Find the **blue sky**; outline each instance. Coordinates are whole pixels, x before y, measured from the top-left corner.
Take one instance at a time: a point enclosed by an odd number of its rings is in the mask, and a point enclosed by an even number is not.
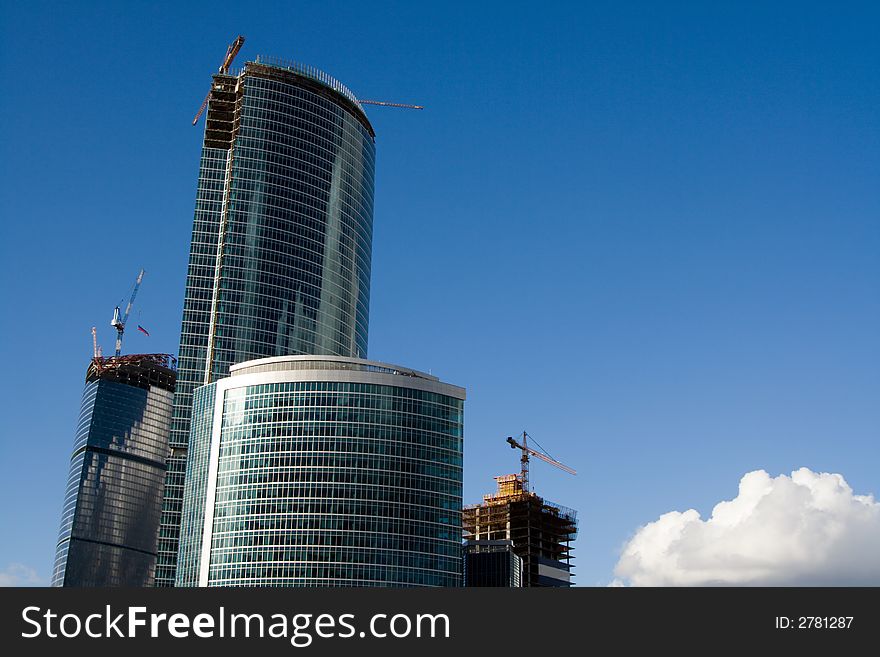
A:
[[[424,112],[371,108],[378,145],[369,357],[423,369],[467,388],[465,500],[474,503],[493,488],[492,476],[518,470],[518,459],[503,439],[526,429],[559,459],[579,470],[576,478],[535,462],[531,479],[539,493],[580,511],[576,577],[583,586],[610,582],[620,548],[639,526],[670,510],[710,512],[715,502],[735,497],[740,476],[761,467],[774,476],[802,467],[843,474],[856,492],[880,494],[880,193],[880,87],[876,5],[802,3],[472,3],[260,2],[215,3],[15,3],[2,9],[3,148],[0,205],[0,278],[3,292],[0,397],[3,401],[0,571],[19,563],[48,580],[93,324],[106,351],[112,347],[112,307],[128,296],[139,266],[148,270],[132,317],[152,334],[127,334],[126,351],[176,351],[202,132],[189,125],[232,38],[247,36],[239,61],[264,53],[321,67],[362,97],[422,104]]]

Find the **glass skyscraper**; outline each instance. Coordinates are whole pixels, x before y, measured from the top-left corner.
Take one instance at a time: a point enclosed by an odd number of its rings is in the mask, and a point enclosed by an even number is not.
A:
[[[177,388],[174,403],[155,585],[174,585],[194,388],[228,376],[230,365],[257,358],[295,354],[315,354],[366,357],[372,232],[375,150],[373,129],[354,95],[335,79],[311,67],[259,60],[246,63],[239,73],[215,74],[206,119],[183,313]]]
[[[361,359],[323,356],[293,356],[255,360],[231,367],[231,376],[195,390],[189,463],[184,502],[177,586],[460,586],[463,419],[465,390],[415,370]]]
[[[157,539],[166,464],[173,395],[176,375],[173,358],[163,354],[147,354],[94,359],[88,368],[79,421],[72,454],[52,582],[53,586],[149,586],[153,584],[157,553]]]

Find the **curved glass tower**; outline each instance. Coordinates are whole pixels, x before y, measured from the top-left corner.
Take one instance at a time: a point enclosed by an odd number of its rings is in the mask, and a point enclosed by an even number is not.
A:
[[[351,358],[297,356],[250,361],[233,367],[231,376],[196,390],[177,586],[460,586],[463,413],[465,390],[423,373],[392,365]]]
[[[375,156],[374,131],[354,95],[338,82],[314,68],[259,60],[245,64],[238,74],[215,74],[206,118],[182,324],[177,391],[175,397],[156,582],[157,586],[174,584],[193,389],[228,375],[230,365],[256,358],[294,354],[318,354],[365,357],[367,344]]]
[[[157,542],[175,378],[173,359],[163,353],[94,359],[88,368],[79,421],[72,455],[52,582],[54,586],[94,587],[103,586],[152,586],[156,562]]]

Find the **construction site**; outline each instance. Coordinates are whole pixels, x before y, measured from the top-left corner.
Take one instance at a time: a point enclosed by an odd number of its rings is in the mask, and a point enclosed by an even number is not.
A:
[[[571,474],[575,472],[547,455],[527,446],[528,433],[523,432],[522,443],[508,437],[510,447],[522,450],[522,473],[495,477],[497,492],[483,496],[483,503],[464,507],[462,518],[465,541],[513,541],[513,552],[523,560],[522,586],[539,587],[567,587],[573,585],[572,543],[577,535],[577,515],[575,511],[544,499],[529,489],[529,456],[535,456]]]
[[[147,389],[152,386],[173,390],[175,385],[176,378],[177,362],[175,358],[168,354],[132,354],[110,357],[97,356],[93,358],[87,370],[86,379],[87,383],[98,380],[110,381]]]

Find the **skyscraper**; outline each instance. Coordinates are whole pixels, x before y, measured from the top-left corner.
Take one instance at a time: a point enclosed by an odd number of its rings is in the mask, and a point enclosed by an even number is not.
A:
[[[375,145],[373,128],[354,95],[342,84],[317,69],[261,59],[246,63],[240,72],[215,74],[207,111],[182,322],[177,390],[175,396],[156,578],[156,586],[174,585],[193,390],[228,375],[230,365],[256,358],[294,354],[317,354],[366,357],[371,256]]]
[[[461,580],[461,522],[464,389],[438,381],[436,377],[407,368],[361,359],[324,356],[292,356],[254,360],[231,367],[231,376],[196,389],[177,579],[178,586],[460,586]]]
[[[52,582],[54,586],[149,586],[153,584],[157,551],[157,538],[164,482],[173,395],[176,375],[173,358],[163,354],[146,354],[94,359],[88,368],[79,421],[72,454]]]

